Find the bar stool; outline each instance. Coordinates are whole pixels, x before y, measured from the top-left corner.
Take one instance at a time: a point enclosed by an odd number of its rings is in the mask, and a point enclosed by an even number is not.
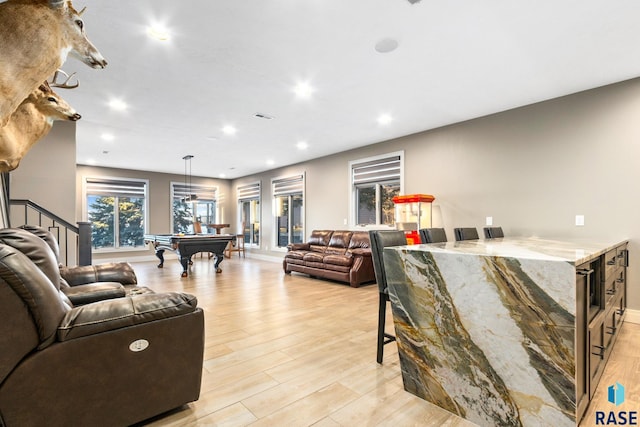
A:
[[[239,258],[241,252],[244,259],[245,257],[245,245],[244,234],[237,234],[235,237],[235,245],[231,244],[234,242],[229,242],[224,252],[224,256],[231,258],[231,254],[234,252],[238,252]]]
[[[454,231],[456,241],[473,240],[478,240],[479,236],[476,227],[464,227],[462,228],[455,228]]]
[[[421,239],[421,243],[436,243],[447,242],[447,237],[444,228],[424,228],[419,230],[420,237]]]
[[[504,237],[504,233],[503,232],[502,227],[496,226],[492,227],[484,227],[484,232],[485,238],[489,239],[494,238],[499,238]]]

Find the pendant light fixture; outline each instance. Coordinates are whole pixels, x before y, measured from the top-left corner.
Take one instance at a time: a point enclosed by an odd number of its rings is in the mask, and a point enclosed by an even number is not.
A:
[[[191,161],[194,156],[192,155],[186,155],[182,158],[185,162],[184,185],[186,192],[186,196],[181,200],[184,202],[189,202],[197,200],[197,194],[192,193],[191,177],[192,179],[191,168]]]

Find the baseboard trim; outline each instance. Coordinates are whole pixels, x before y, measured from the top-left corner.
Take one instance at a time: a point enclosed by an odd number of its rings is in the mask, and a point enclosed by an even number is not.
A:
[[[640,310],[634,310],[629,309],[625,310],[627,311],[625,318],[625,322],[636,324],[640,324]]]

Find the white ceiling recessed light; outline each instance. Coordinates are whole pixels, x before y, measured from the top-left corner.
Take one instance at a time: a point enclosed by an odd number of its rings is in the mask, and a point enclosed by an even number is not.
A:
[[[305,141],[301,141],[296,144],[296,145],[298,149],[303,150],[304,150],[308,148],[308,143]]]
[[[300,82],[294,87],[294,91],[298,97],[304,98],[308,98],[309,97],[315,92],[315,90],[309,83],[305,81],[306,82]]]
[[[234,126],[229,125],[225,125],[222,129],[223,133],[224,133],[227,135],[232,135],[236,134],[237,130]]]
[[[117,111],[125,111],[128,107],[128,106],[125,102],[120,99],[112,99],[108,104],[111,109]]]
[[[269,158],[266,162],[267,165],[272,166],[275,164],[274,160],[270,159]]]
[[[387,125],[393,121],[393,118],[388,114],[382,114],[378,117],[377,122],[381,125]]]
[[[397,48],[399,44],[397,40],[390,38],[384,38],[376,43],[375,48],[376,51],[380,53],[388,53],[393,51]]]
[[[102,133],[101,136],[102,139],[109,142],[114,140],[115,138],[113,134],[109,133]]]
[[[226,174],[224,173],[220,173],[219,176],[221,178],[226,178]]]
[[[89,165],[95,165],[96,163],[95,159],[87,159],[86,163]]]
[[[169,40],[170,36],[168,29],[164,26],[160,24],[155,24],[149,26],[146,31],[147,35],[152,38],[157,40],[164,41]]]

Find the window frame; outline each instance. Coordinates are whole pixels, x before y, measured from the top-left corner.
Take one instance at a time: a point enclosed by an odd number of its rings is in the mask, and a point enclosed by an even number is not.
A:
[[[243,203],[257,201],[257,205],[256,212],[257,216],[251,224],[257,223],[260,227],[262,223],[262,199],[261,195],[262,191],[261,180],[248,183],[246,183],[236,186],[237,218],[238,228],[242,227],[243,221]],[[258,248],[260,247],[262,240],[260,230],[258,230],[258,243],[254,242],[255,233],[249,232],[250,237],[248,241],[245,237],[245,245]],[[243,190],[250,192],[248,194],[243,195]],[[245,235],[245,230],[242,228],[242,234]]]
[[[143,183],[144,192],[143,215],[143,234],[148,234],[149,204],[149,180],[147,179],[107,176],[82,176],[82,218],[89,223],[89,207],[87,198],[90,193],[88,191],[88,185],[92,180],[110,182],[138,182]],[[144,250],[146,246],[144,243],[140,246],[131,247],[129,246],[125,247],[119,246],[119,226],[118,221],[115,221],[115,236],[114,247],[102,248],[94,248],[93,244],[91,245],[92,253],[104,253],[123,252]],[[114,209],[114,215],[119,211]],[[116,204],[114,202],[114,208]]]
[[[293,204],[292,196],[300,194],[302,198],[301,216],[302,222],[302,230],[301,228],[302,241],[304,241],[306,234],[306,175],[303,171],[302,173],[292,174],[276,177],[271,179],[271,192],[272,206],[273,230],[271,242],[275,251],[287,252],[287,247],[278,246],[278,220],[276,198],[283,196],[288,196],[291,207]],[[276,184],[294,180],[299,176],[299,189],[295,189],[291,191],[282,190],[276,191]],[[288,242],[291,243],[293,235],[293,222],[289,218],[288,237]],[[291,208],[288,215],[293,215],[293,211]]]
[[[363,228],[385,228],[394,229],[394,225],[381,224],[381,213],[380,186],[393,182],[399,181],[400,194],[404,194],[404,150],[393,152],[350,161],[348,165],[349,183],[349,225],[353,227],[357,226]],[[354,171],[359,165],[363,165],[367,163],[378,162],[382,163],[391,160],[397,156],[399,159],[399,175],[396,180],[392,178],[388,179],[374,180],[364,183],[355,184],[354,180]],[[358,217],[357,209],[358,205],[357,197],[359,188],[371,187],[372,185],[375,189],[376,195],[376,224],[369,224],[359,225],[357,221]]]
[[[215,222],[220,224],[219,188],[217,185],[197,184],[190,183],[189,186],[191,194],[198,194],[198,199],[190,203],[198,204],[198,200],[215,203]],[[177,198],[176,193],[176,187],[181,186],[185,186],[185,182],[175,181],[170,181],[170,205],[169,209],[170,221],[170,230],[175,230],[174,201]],[[207,195],[211,195],[211,197],[201,198],[203,194]],[[193,216],[198,212],[192,212],[192,224],[193,222]],[[192,225],[190,231],[190,234],[194,232]]]

